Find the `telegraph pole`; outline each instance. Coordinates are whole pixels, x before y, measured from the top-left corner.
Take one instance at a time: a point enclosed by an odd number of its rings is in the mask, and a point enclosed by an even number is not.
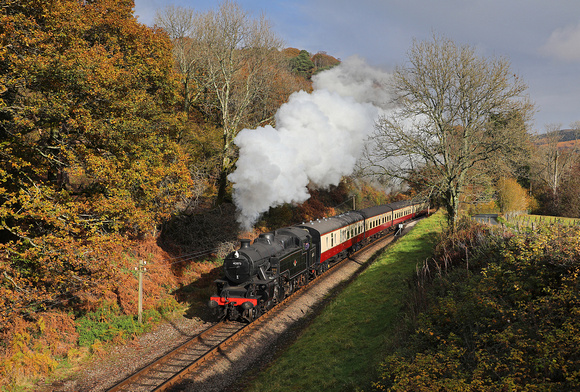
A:
[[[138,321],[141,325],[142,324],[143,302],[143,274],[146,270],[145,266],[147,262],[143,260],[139,260],[139,266],[135,268],[138,272],[138,285],[139,283],[138,292]]]

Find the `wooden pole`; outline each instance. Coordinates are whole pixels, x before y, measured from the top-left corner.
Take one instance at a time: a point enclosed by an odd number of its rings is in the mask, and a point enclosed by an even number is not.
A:
[[[139,261],[138,274],[138,285],[139,283],[138,292],[138,321],[141,325],[142,324],[143,302],[143,273],[147,269],[144,267],[146,263],[143,259]]]

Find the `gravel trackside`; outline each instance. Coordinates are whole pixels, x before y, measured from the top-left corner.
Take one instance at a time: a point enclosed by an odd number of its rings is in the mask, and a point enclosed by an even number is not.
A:
[[[245,383],[271,362],[279,352],[293,342],[298,335],[337,293],[349,283],[394,239],[390,236],[382,240],[324,274],[318,282],[307,289],[274,317],[264,322],[251,334],[244,337],[206,362],[200,370],[172,390],[178,391],[243,391]],[[210,324],[199,318],[188,319],[183,316],[162,324],[153,331],[145,334],[123,346],[116,347],[105,355],[85,367],[71,380],[56,382],[49,385],[38,385],[41,392],[96,392],[105,391],[117,383],[207,328]],[[411,222],[405,227],[405,232],[411,229],[415,222]]]

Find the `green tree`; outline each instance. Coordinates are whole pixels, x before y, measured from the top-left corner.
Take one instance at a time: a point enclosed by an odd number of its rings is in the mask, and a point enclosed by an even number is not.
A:
[[[503,58],[487,58],[478,55],[473,47],[458,45],[449,39],[434,37],[432,41],[415,42],[408,54],[408,63],[397,68],[394,74],[392,87],[396,98],[397,108],[389,115],[383,116],[378,122],[373,146],[367,155],[370,162],[368,169],[377,174],[391,178],[406,179],[408,173],[424,165],[429,173],[429,187],[440,195],[442,204],[447,210],[450,227],[455,227],[461,195],[469,184],[487,170],[486,164],[511,153],[526,140],[525,120],[497,122],[498,115],[502,118],[528,119],[533,107],[524,95],[527,88],[524,82],[511,72],[509,61]]]
[[[305,50],[301,50],[297,57],[290,59],[290,65],[292,72],[307,79],[310,79],[313,70],[315,66],[313,61],[311,59],[309,53]]]

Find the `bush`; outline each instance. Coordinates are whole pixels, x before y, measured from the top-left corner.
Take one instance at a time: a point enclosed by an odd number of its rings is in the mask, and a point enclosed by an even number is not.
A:
[[[120,343],[149,330],[151,326],[161,320],[164,314],[175,309],[176,303],[174,300],[162,303],[161,308],[144,310],[143,315],[143,324],[139,323],[136,316],[132,315],[123,315],[117,303],[106,303],[94,312],[90,312],[76,320],[76,326],[79,337],[78,342],[79,346],[84,347],[92,347],[95,343],[110,342]]]
[[[59,312],[47,312],[33,320],[26,320],[22,318],[14,318],[9,324],[5,325],[0,336],[2,343],[0,347],[0,386],[15,386],[25,379],[32,379],[49,375],[57,366],[60,359],[66,356],[69,350],[74,347],[77,337],[74,327],[74,323],[71,315]]]
[[[580,390],[580,299],[577,288],[580,284],[580,229],[571,227],[554,227],[506,237],[491,233],[486,234],[487,240],[464,252],[462,268],[452,268],[445,274],[439,274],[427,288],[428,308],[418,316],[404,342],[394,354],[385,359],[380,369],[381,376],[374,386],[374,390],[407,391],[488,391],[492,390],[555,391]],[[468,257],[470,261],[469,274],[465,261]],[[461,244],[452,249],[462,249]]]

